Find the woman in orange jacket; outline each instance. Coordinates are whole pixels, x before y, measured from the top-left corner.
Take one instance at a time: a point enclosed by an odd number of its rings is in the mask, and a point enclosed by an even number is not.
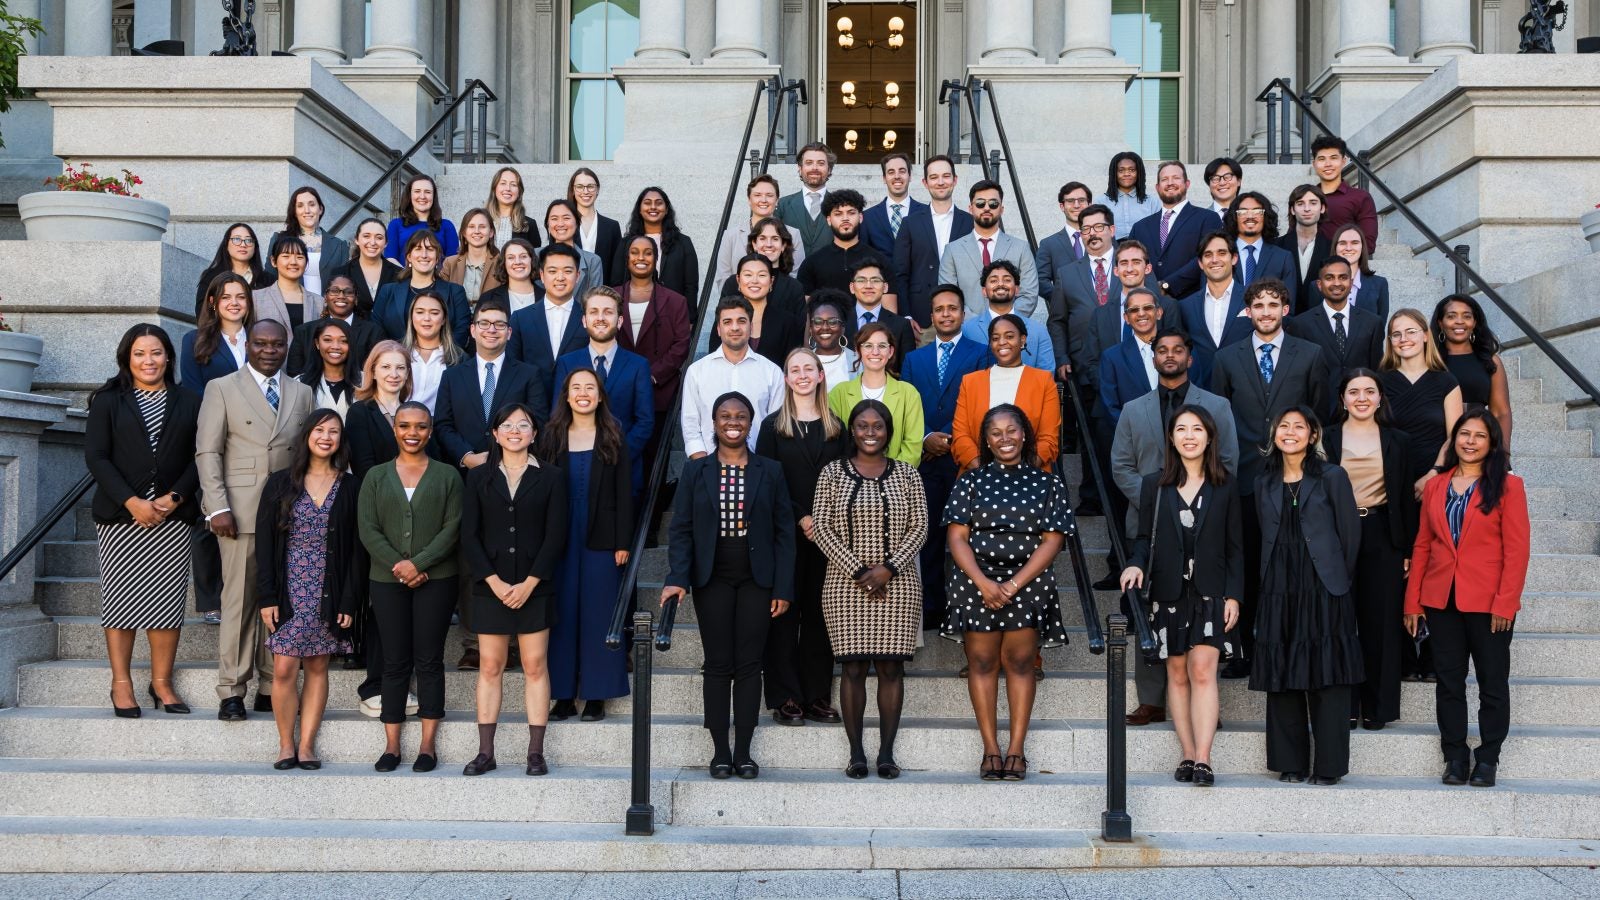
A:
[[[1059,454],[1059,435],[1062,422],[1060,404],[1054,381],[1047,371],[1023,365],[1022,352],[1028,338],[1021,317],[1008,313],[993,318],[989,325],[989,347],[996,364],[992,367],[967,374],[962,378],[953,422],[950,452],[961,473],[977,468],[982,441],[981,426],[988,411],[1004,402],[1013,404],[1024,412],[1035,429],[1035,449],[1045,472],[1052,471]]]

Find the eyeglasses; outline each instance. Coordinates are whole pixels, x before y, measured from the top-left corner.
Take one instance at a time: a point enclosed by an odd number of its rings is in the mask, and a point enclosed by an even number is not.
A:
[[[1082,225],[1080,229],[1083,233],[1098,234],[1111,230],[1114,227],[1105,223],[1099,223],[1090,225]]]
[[[1389,336],[1391,340],[1410,339],[1415,339],[1420,337],[1425,333],[1421,329],[1415,328],[1408,328],[1404,330],[1390,332]]]
[[[1265,216],[1265,210],[1261,209],[1241,209],[1233,211],[1236,218],[1260,218]]]
[[[497,430],[504,432],[529,432],[533,431],[533,424],[525,420],[520,421],[507,421],[503,422],[497,426]]]
[[[582,192],[586,193],[598,191],[599,187],[598,184],[575,184],[573,187],[574,192]]]
[[[1209,178],[1208,182],[1213,184],[1237,181],[1238,177],[1230,172],[1225,173],[1218,173]]]
[[[256,244],[256,239],[246,236],[233,236],[228,239],[229,243],[236,246],[252,246]]]
[[[324,297],[329,297],[337,295],[354,295],[355,291],[351,288],[329,288],[324,291]]]
[[[998,199],[985,200],[981,199],[972,200],[972,204],[975,209],[985,209],[996,210],[1001,207],[1003,201]]]
[[[814,317],[810,319],[810,324],[815,327],[820,327],[837,328],[842,326],[843,322],[841,318],[830,318]]]
[[[886,283],[884,278],[876,276],[870,276],[866,277],[857,277],[852,279],[851,283],[854,284],[868,286],[880,286]]]
[[[481,321],[474,322],[474,326],[486,332],[497,332],[510,329],[509,322],[489,321]]]

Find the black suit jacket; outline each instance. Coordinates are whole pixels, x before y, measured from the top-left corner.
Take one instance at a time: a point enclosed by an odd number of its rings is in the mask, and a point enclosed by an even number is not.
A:
[[[884,313],[873,320],[884,324],[889,330],[895,349],[895,354],[888,367],[890,372],[898,377],[902,369],[905,359],[916,347],[916,340],[904,315],[879,308]],[[843,312],[845,336],[850,345],[854,346],[859,326],[854,303],[850,303]],[[780,368],[784,365],[778,360]]]
[[[1360,541],[1360,521],[1347,473],[1340,467],[1324,463],[1319,476],[1305,475],[1298,498],[1304,541],[1308,548],[1317,574],[1328,592],[1334,596],[1348,594],[1353,586],[1353,577]],[[1262,536],[1260,577],[1265,581],[1267,568],[1272,564],[1273,550],[1282,529],[1281,517],[1285,487],[1280,474],[1264,471],[1257,478],[1255,494]]]
[[[476,356],[469,356],[447,369],[441,378],[435,409],[434,439],[439,445],[445,461],[458,466],[466,454],[486,451],[491,443],[489,424],[484,415],[478,377]],[[496,362],[496,385],[491,407],[496,410],[509,403],[524,403],[533,410],[536,420],[543,421],[543,412],[551,406],[535,368],[503,354]]]
[[[1201,242],[1206,235],[1221,229],[1221,220],[1214,211],[1188,203],[1169,225],[1167,242],[1163,245],[1159,237],[1160,222],[1165,210],[1160,210],[1134,224],[1130,235],[1149,248],[1154,275],[1164,294],[1175,297],[1186,297],[1203,287],[1203,280],[1198,264]]]
[[[693,308],[698,308],[700,276],[698,257],[692,240],[685,234],[680,233],[671,238],[664,238],[657,266],[657,280],[660,285],[685,297]],[[627,239],[618,243],[610,258],[609,284],[626,284],[629,277],[627,271]]]
[[[574,237],[574,243],[580,247],[593,253],[601,259],[603,265],[607,267],[607,284],[625,283],[627,279],[626,271],[619,273],[610,271],[610,267],[614,264],[618,248],[621,242],[621,228],[618,221],[597,213],[597,223],[595,231],[594,246],[590,247],[583,244],[581,227]]]
[[[1303,312],[1321,302],[1321,296],[1312,296],[1316,293],[1314,289],[1322,262],[1333,254],[1331,241],[1319,233],[1314,243],[1309,269],[1299,270],[1299,245],[1292,224],[1287,233],[1276,238],[1271,242],[1290,254],[1297,268],[1299,280],[1294,309],[1296,313]]]
[[[607,464],[592,455],[588,491],[589,527],[584,539],[586,548],[593,550],[611,552],[631,548],[635,523],[633,509],[631,463],[625,443],[615,464]],[[564,473],[570,465],[569,452],[563,451],[556,455],[552,463]]]
[[[1377,316],[1352,304],[1346,304],[1346,347],[1342,357],[1336,350],[1333,328],[1325,309],[1320,304],[1286,320],[1284,326],[1288,333],[1316,344],[1323,349],[1330,375],[1329,405],[1326,412],[1331,414],[1340,401],[1334,394],[1345,370],[1358,367],[1376,370],[1383,355],[1384,339],[1384,324]]]
[[[795,520],[779,462],[751,453],[746,469],[746,519],[752,579],[761,587],[770,588],[774,599],[792,600],[795,551]],[[719,463],[715,453],[686,462],[681,472],[670,530],[670,571],[665,584],[688,589],[703,587],[712,580],[719,525]]]
[[[515,586],[531,575],[540,579],[532,595],[541,596],[554,595],[558,584],[556,577],[568,537],[567,477],[559,467],[529,465],[520,479],[514,498],[509,494],[505,478],[497,466],[481,465],[467,474],[462,495],[461,549],[474,593],[489,594],[484,580],[492,574]]]
[[[196,438],[201,397],[198,393],[177,385],[169,385],[160,439],[152,451],[146,426],[132,392],[113,388],[94,394],[89,405],[84,442],[85,462],[97,485],[91,509],[95,522],[103,524],[128,524],[134,520],[123,504],[133,496],[144,498],[152,485],[158,497],[176,491],[183,501],[171,514],[181,521],[193,522],[198,512],[199,478],[195,462]]]
[[[1202,596],[1243,601],[1244,567],[1241,508],[1236,483],[1230,480],[1218,485],[1204,484],[1197,498],[1199,505],[1195,513],[1195,543],[1193,583]],[[1186,566],[1177,487],[1159,485],[1161,472],[1146,475],[1141,480],[1138,533],[1128,564],[1146,572],[1145,587],[1152,602],[1173,603],[1182,593]]]
[[[354,402],[345,415],[345,440],[350,449],[350,462],[352,471],[363,477],[374,466],[395,459],[398,455],[398,445],[392,427],[374,399]]]
[[[1224,346],[1216,355],[1209,390],[1230,402],[1234,412],[1240,454],[1239,472],[1240,491],[1252,490],[1263,467],[1262,450],[1269,445],[1271,421],[1280,411],[1302,403],[1316,410],[1323,410],[1329,382],[1327,363],[1319,346],[1284,333],[1279,350],[1274,353],[1274,376],[1270,384],[1263,382],[1252,337]]]
[[[1412,442],[1410,436],[1400,429],[1380,426],[1380,451],[1383,462],[1384,479],[1391,545],[1409,557],[1419,528],[1418,506],[1413,490],[1414,479],[1409,475],[1409,464]],[[1342,425],[1332,425],[1324,431],[1322,442],[1328,462],[1338,466],[1342,459]]]
[[[354,284],[357,296],[357,310],[361,316],[370,316],[375,303],[375,293],[370,290],[358,260],[350,260],[335,273],[350,278]],[[381,273],[379,281],[380,286],[397,280],[403,269],[386,258],[382,260]]]
[[[349,352],[346,363],[346,371],[352,376],[358,376],[373,347],[386,338],[380,326],[368,319],[356,315],[350,325]],[[285,366],[289,375],[298,377],[312,368],[312,362],[318,355],[311,338],[316,326],[328,319],[324,317],[302,324],[294,329]],[[359,377],[352,377],[351,381],[358,381]]]
[[[914,210],[904,219],[894,246],[891,281],[902,314],[912,316],[924,329],[931,325],[931,293],[939,283],[940,254],[930,206]],[[954,242],[972,231],[973,221],[971,214],[956,207],[952,212],[952,221],[949,241]]]

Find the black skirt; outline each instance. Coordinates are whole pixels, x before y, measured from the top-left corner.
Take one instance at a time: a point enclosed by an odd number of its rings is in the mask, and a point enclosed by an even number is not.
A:
[[[1316,572],[1300,521],[1301,509],[1291,503],[1292,494],[1285,490],[1282,524],[1262,580],[1255,626],[1254,661],[1248,686],[1253,690],[1273,692],[1315,690],[1331,686],[1361,684],[1364,680],[1363,657],[1358,633],[1355,603],[1351,595],[1331,595]]]
[[[552,628],[556,621],[554,592],[536,592],[518,609],[510,609],[483,584],[473,585],[471,598],[470,621],[472,631],[477,634],[500,635],[532,634]]]

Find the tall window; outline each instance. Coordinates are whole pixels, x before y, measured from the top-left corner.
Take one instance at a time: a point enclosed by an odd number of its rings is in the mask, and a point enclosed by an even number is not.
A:
[[[1181,90],[1183,71],[1181,52],[1181,0],[1112,0],[1112,43],[1117,56],[1139,66],[1139,72],[1125,94],[1126,137],[1129,145],[1147,159],[1174,159],[1180,156]]]
[[[623,95],[620,86],[611,73],[611,67],[629,60],[639,43],[639,0],[571,0],[568,37],[567,92],[568,111],[567,156],[574,160],[594,160],[611,159],[621,139],[623,123]]]

